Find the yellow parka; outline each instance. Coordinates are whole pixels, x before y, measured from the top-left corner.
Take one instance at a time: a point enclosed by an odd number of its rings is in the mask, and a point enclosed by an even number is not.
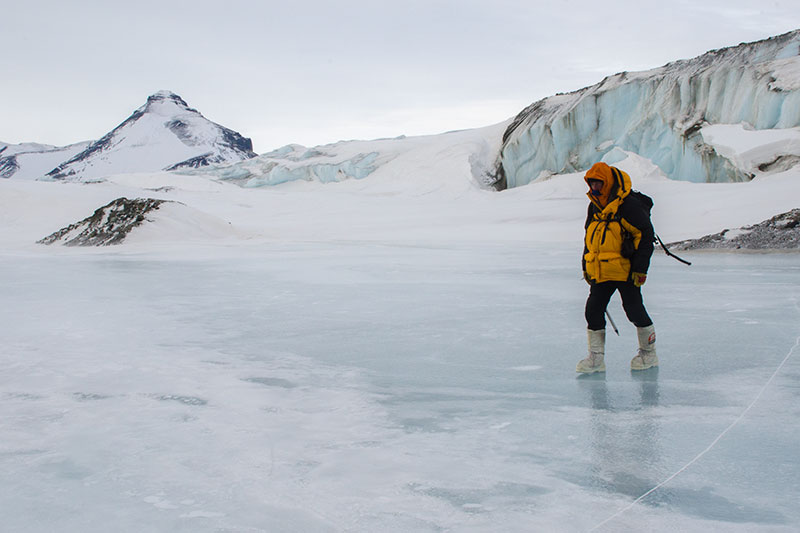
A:
[[[654,232],[650,221],[649,210],[652,204],[645,206],[639,194],[631,195],[631,181],[629,175],[625,172],[601,162],[596,164],[586,173],[585,180],[603,180],[603,186],[598,196],[586,193],[590,200],[585,227],[583,265],[584,277],[591,284],[601,283],[609,281],[630,281],[632,272],[646,274],[653,251]]]

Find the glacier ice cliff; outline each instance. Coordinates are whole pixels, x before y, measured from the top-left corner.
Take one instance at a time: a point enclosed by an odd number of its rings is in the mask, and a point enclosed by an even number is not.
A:
[[[696,182],[733,182],[749,180],[753,175],[719,153],[703,140],[702,127],[711,124],[745,124],[757,130],[800,127],[800,30],[764,40],[712,51],[693,59],[677,61],[656,69],[635,73],[623,72],[606,78],[597,84],[571,93],[552,96],[534,103],[517,115],[504,133],[502,148],[494,177],[496,188],[516,187],[553,174],[580,171],[619,151],[633,152],[651,160],[671,179]]]

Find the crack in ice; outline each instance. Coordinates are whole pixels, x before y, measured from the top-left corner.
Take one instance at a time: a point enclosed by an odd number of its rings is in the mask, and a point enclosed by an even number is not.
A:
[[[664,486],[690,467],[716,446],[717,443],[744,418],[751,409],[758,401],[774,379],[780,372],[800,344],[800,336],[798,336],[793,346],[755,397],[751,402],[734,421],[719,434],[708,446],[685,465],[668,477],[624,507],[587,531],[591,532],[596,531],[603,526],[631,509],[645,498]],[[800,312],[800,307],[795,300],[795,307]]]

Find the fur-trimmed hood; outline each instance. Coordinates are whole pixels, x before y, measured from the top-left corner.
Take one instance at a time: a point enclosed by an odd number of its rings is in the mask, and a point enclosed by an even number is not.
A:
[[[593,165],[586,174],[584,178],[588,185],[590,180],[599,180],[604,183],[599,196],[594,196],[590,190],[587,195],[592,202],[602,211],[608,207],[613,202],[618,200],[617,205],[629,194],[632,188],[630,176],[622,170],[602,162],[598,162]]]

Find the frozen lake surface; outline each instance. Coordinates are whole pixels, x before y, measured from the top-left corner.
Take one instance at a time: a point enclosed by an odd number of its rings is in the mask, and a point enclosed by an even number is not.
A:
[[[580,249],[555,245],[529,246],[475,245],[417,247],[351,243],[306,244],[233,251],[222,248],[218,258],[175,259],[179,254],[93,252],[5,255],[0,262],[0,364],[0,513],[3,531],[159,532],[436,531],[797,531],[800,527],[800,453],[797,428],[800,412],[800,254],[694,254],[688,268],[656,252],[644,299],[657,327],[660,369],[631,374],[628,364],[635,351],[635,330],[625,319],[617,296],[609,307],[622,336],[608,335],[607,374],[580,378],[573,369],[586,350],[583,307],[588,288],[580,277]],[[666,483],[634,505],[633,501],[669,478]]]

